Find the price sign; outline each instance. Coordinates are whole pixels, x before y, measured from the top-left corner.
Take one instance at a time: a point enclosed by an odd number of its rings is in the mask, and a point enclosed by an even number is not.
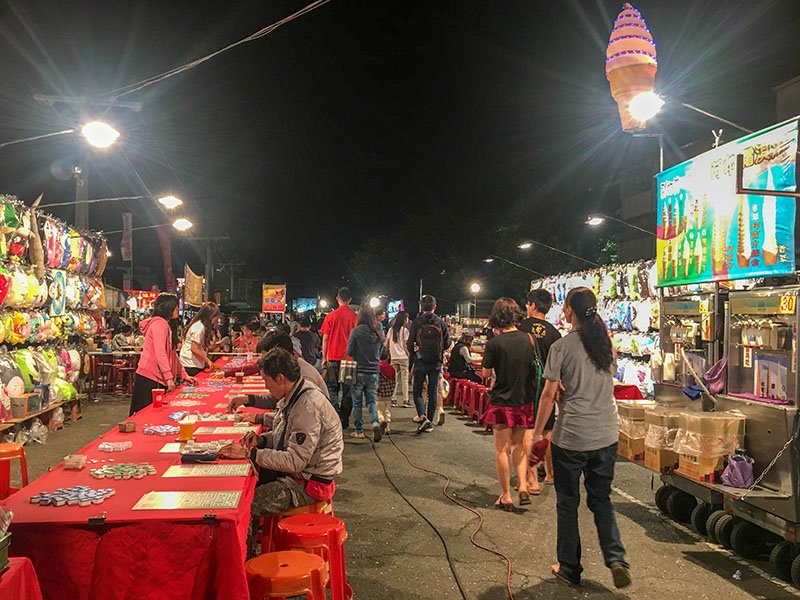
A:
[[[705,300],[701,300],[699,303],[699,313],[702,314],[707,314],[709,311],[709,301],[710,300],[706,299]]]
[[[779,312],[782,314],[794,314],[796,310],[797,299],[797,295],[786,294],[781,297],[779,308]]]
[[[743,367],[748,368],[753,368],[753,347],[745,346],[743,349]]]

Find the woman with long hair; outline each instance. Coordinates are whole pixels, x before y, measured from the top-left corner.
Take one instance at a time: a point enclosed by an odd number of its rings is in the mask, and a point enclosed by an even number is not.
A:
[[[520,506],[530,504],[530,493],[537,495],[541,492],[536,480],[534,489],[528,490],[528,468],[524,440],[526,430],[534,424],[534,404],[538,390],[537,353],[536,342],[532,336],[518,330],[517,326],[524,317],[522,310],[513,298],[503,297],[494,302],[488,325],[501,333],[487,342],[484,352],[483,365],[484,379],[494,381],[490,391],[490,405],[483,417],[483,421],[493,426],[496,468],[501,494],[494,506],[510,511],[514,508],[510,490],[510,475],[509,452],[519,481],[518,493]]]
[[[353,414],[355,431],[350,434],[352,438],[364,438],[362,406],[366,404],[369,412],[373,434],[372,438],[374,442],[379,442],[382,436],[376,402],[380,368],[380,361],[381,349],[385,342],[382,330],[375,316],[374,310],[367,305],[362,305],[358,313],[356,326],[351,332],[347,343],[346,354],[354,359],[356,363],[356,379],[352,389]]]
[[[214,324],[220,312],[218,306],[212,302],[206,302],[188,324],[185,331],[185,335],[180,352],[181,363],[189,375],[194,376],[206,368],[214,369],[213,361],[209,358],[208,353],[215,336]]]
[[[593,512],[605,564],[611,571],[615,586],[621,589],[631,584],[631,578],[610,498],[617,452],[618,422],[616,405],[614,400],[612,374],[615,370],[615,358],[609,334],[602,319],[597,313],[597,300],[592,291],[584,287],[571,289],[566,298],[564,315],[573,330],[550,347],[544,374],[546,380],[540,402],[536,424],[533,434],[535,440],[540,440],[560,386],[563,393],[551,439],[557,502],[557,548],[558,564],[552,565],[552,574],[570,584],[579,584],[582,572],[578,514],[580,500],[580,480],[583,475],[589,509]]]
[[[193,377],[189,377],[178,360],[173,342],[173,332],[170,322],[178,317],[178,298],[175,294],[162,293],[155,299],[152,317],[141,322],[140,328],[144,335],[144,343],[135,376],[130,411],[131,415],[152,403],[152,390],[161,388],[171,391],[176,387],[179,379],[194,381]]]
[[[391,362],[396,374],[396,385],[390,406],[397,406],[400,401],[403,407],[411,407],[409,396],[409,358],[407,346],[409,334],[408,324],[409,320],[407,311],[400,311],[395,317],[388,334],[386,344],[388,348]]]

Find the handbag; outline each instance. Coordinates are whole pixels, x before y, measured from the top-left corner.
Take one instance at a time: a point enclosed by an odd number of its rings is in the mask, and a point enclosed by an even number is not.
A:
[[[356,361],[352,360],[342,360],[339,365],[339,383],[351,385],[355,382],[357,365]]]

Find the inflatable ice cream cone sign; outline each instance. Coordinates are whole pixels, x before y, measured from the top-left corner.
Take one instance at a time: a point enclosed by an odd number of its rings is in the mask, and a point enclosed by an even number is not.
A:
[[[655,75],[657,70],[657,55],[653,38],[641,14],[630,3],[624,3],[622,10],[615,21],[607,49],[606,74],[610,84],[611,93],[618,106],[622,129],[628,133],[645,129],[646,123],[633,117],[628,109],[631,102],[638,94],[645,92],[653,92]]]

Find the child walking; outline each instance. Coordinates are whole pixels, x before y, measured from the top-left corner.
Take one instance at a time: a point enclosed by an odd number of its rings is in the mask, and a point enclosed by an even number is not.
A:
[[[384,348],[379,367],[379,378],[377,400],[379,421],[382,435],[391,434],[391,402],[394,396],[396,384],[396,372],[394,368],[388,361],[388,353]]]

